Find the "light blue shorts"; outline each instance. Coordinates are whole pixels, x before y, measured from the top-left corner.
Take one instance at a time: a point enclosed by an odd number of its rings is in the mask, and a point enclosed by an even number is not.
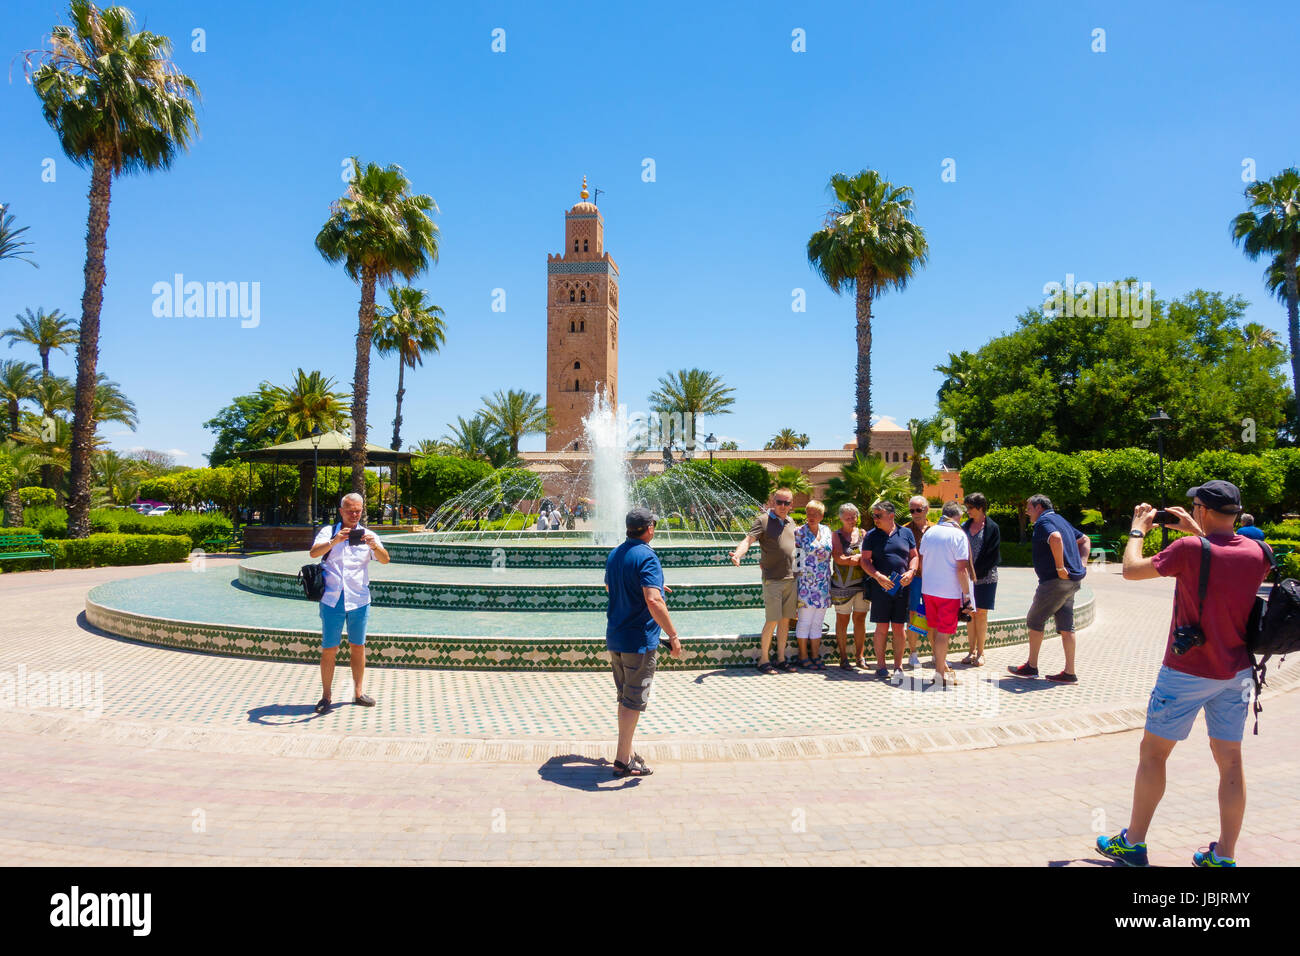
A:
[[[323,600],[320,604],[320,615],[322,623],[322,650],[340,647],[345,621],[349,643],[353,645],[364,645],[370,604],[362,606],[351,611],[345,611],[345,595],[341,592],[335,607],[328,607]]]
[[[1241,742],[1253,692],[1252,670],[1246,667],[1230,680],[1217,680],[1191,675],[1162,666],[1149,700],[1145,730],[1166,740],[1181,741],[1187,739],[1199,710],[1204,709],[1208,738],[1230,742]]]

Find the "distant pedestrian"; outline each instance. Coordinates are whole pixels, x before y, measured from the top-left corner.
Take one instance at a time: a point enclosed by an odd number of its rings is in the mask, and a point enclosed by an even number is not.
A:
[[[645,711],[651,699],[661,632],[668,634],[670,657],[681,658],[682,646],[665,604],[663,571],[659,559],[650,544],[654,537],[657,518],[648,508],[633,508],[625,517],[627,537],[607,558],[604,582],[609,597],[606,636],[618,701],[618,739],[613,773],[615,777],[643,777],[654,772],[631,747],[640,713]]]
[[[969,518],[961,526],[968,536],[974,577],[973,593],[974,609],[967,631],[969,652],[962,662],[973,666],[983,666],[989,611],[994,609],[1000,559],[1000,530],[998,525],[988,517],[988,500],[982,493],[975,492],[964,496]]]
[[[835,612],[836,634],[840,669],[866,668],[864,657],[867,613],[871,607],[867,597],[867,578],[862,566],[862,542],[866,534],[858,525],[860,513],[856,505],[847,502],[839,508],[840,527],[832,537],[832,565],[830,591],[832,606]],[[847,651],[847,638],[850,620],[853,624],[855,655],[851,660]]]
[[[832,538],[830,531],[822,522],[826,508],[820,500],[812,499],[805,506],[806,522],[797,529],[795,535],[798,552],[798,570],[797,585],[798,605],[796,631],[799,655],[799,666],[819,670],[823,669],[821,654],[821,634],[830,601]]]
[[[794,494],[787,488],[780,488],[772,493],[771,505],[765,514],[758,515],[747,535],[729,556],[737,568],[753,543],[758,542],[761,548],[760,563],[765,614],[765,622],[761,633],[758,669],[763,674],[775,674],[778,666],[787,671],[793,671],[797,665],[785,657],[790,620],[797,618],[797,584],[794,572],[797,546],[795,538],[796,524],[790,516]],[[774,665],[769,659],[769,645],[775,633],[776,637],[775,653],[780,665]]]
[[[1048,617],[1053,615],[1060,638],[1065,659],[1064,670],[1046,677],[1050,681],[1067,684],[1078,683],[1075,668],[1074,598],[1086,574],[1086,562],[1090,547],[1090,539],[1053,510],[1052,503],[1045,495],[1037,494],[1029,499],[1025,512],[1034,523],[1032,539],[1033,564],[1039,582],[1026,617],[1029,647],[1027,663],[1019,666],[1008,666],[1009,672],[1018,677],[1038,677],[1038,658]]]
[[[558,508],[554,508],[550,513],[549,518],[549,530],[554,531],[559,530],[561,523],[561,516]]]
[[[1253,538],[1259,541],[1265,541],[1265,535],[1263,531],[1255,525],[1255,520],[1252,514],[1244,513],[1240,517],[1241,527],[1237,529],[1237,534],[1246,537]]]
[[[944,686],[957,683],[956,676],[947,665],[946,654],[950,641],[957,631],[960,611],[963,603],[970,603],[969,546],[966,534],[958,525],[962,507],[953,501],[943,506],[940,523],[930,527],[919,549],[918,576],[923,582],[923,597],[934,658],[935,682]]]
[[[340,519],[338,524],[321,528],[309,553],[312,558],[322,558],[325,587],[319,609],[322,627],[321,677],[324,695],[315,708],[316,713],[326,713],[331,706],[333,677],[336,655],[346,624],[351,670],[354,681],[354,703],[371,708],[376,700],[363,693],[366,629],[371,598],[369,588],[369,564],[372,557],[387,565],[390,556],[376,535],[361,525],[365,504],[363,497],[354,493],[345,496],[339,503]]]
[[[912,532],[919,553],[926,532],[932,526],[929,520],[929,506],[928,499],[921,495],[915,495],[908,501],[910,520],[905,526]],[[915,669],[920,664],[917,652],[917,631],[909,624],[905,631],[909,655],[907,669]],[[920,610],[923,606],[923,577],[919,572],[911,581],[909,599],[910,607]],[[934,632],[932,627],[927,632],[927,639],[933,648]]]
[[[896,508],[892,502],[881,500],[872,505],[871,514],[876,527],[866,535],[863,542],[862,565],[870,582],[871,620],[876,626],[873,639],[878,665],[877,676],[884,678],[887,674],[884,652],[885,642],[891,628],[893,632],[894,662],[893,683],[901,685],[905,626],[908,618],[910,603],[909,589],[916,572],[918,552],[912,531],[895,523]]]

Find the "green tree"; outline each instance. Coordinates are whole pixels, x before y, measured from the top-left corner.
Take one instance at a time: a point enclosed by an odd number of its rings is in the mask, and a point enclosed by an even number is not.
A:
[[[1142,448],[1079,451],[1075,456],[1088,472],[1088,502],[1095,504],[1104,515],[1111,518],[1121,518],[1132,513],[1133,507],[1140,502],[1158,504],[1160,496],[1159,485],[1159,460],[1156,453]],[[1166,489],[1172,487],[1169,482],[1169,462],[1166,462]]]
[[[252,434],[259,438],[270,437],[275,444],[308,438],[317,427],[324,432],[340,429],[348,412],[346,393],[335,391],[335,381],[317,370],[307,373],[300,367],[289,385],[275,386],[265,381],[258,387],[267,407],[265,414],[253,425]],[[305,460],[299,467],[299,489],[296,507],[298,522],[304,524],[311,522],[311,499],[315,478],[315,465]]]
[[[808,241],[807,254],[810,265],[835,294],[854,289],[856,300],[856,326],[857,362],[855,405],[858,451],[865,456],[870,453],[872,312],[873,301],[891,288],[901,291],[928,258],[928,246],[923,230],[913,221],[914,211],[911,187],[897,187],[882,178],[876,171],[867,169],[852,177],[837,173],[830,178],[829,189],[836,199],[822,227]]]
[[[1283,513],[1295,511],[1300,508],[1300,448],[1289,447],[1267,450],[1262,453],[1263,458],[1270,461],[1282,479],[1282,492],[1278,510]]]
[[[36,480],[40,473],[40,468],[44,461],[39,451],[34,447],[7,440],[0,444],[0,487],[3,491],[3,499],[5,522],[8,527],[22,527],[24,518],[24,502],[22,498],[22,490]]]
[[[209,466],[216,467],[225,465],[238,453],[263,447],[266,442],[253,435],[254,428],[270,411],[272,399],[266,390],[234,397],[231,404],[220,409],[214,417],[203,423],[203,427],[216,435],[212,451],[207,455]]]
[[[1286,472],[1276,460],[1257,455],[1240,454],[1221,450],[1206,450],[1194,458],[1166,463],[1173,501],[1182,504],[1187,501],[1182,496],[1185,490],[1213,479],[1225,480],[1237,485],[1241,493],[1242,503],[1247,511],[1262,511],[1282,500],[1285,489]]]
[[[1255,182],[1246,187],[1245,194],[1250,208],[1233,219],[1231,230],[1233,240],[1252,261],[1265,254],[1275,257],[1265,271],[1265,283],[1277,294],[1273,284],[1273,271],[1279,267],[1283,277],[1281,292],[1287,308],[1289,344],[1294,388],[1300,391],[1300,288],[1297,284],[1297,263],[1300,258],[1300,170],[1291,166],[1268,180]]]
[[[1019,512],[1020,542],[1025,542],[1026,518],[1025,507],[1029,498],[1035,494],[1045,494],[1057,510],[1086,501],[1089,489],[1087,468],[1077,458],[1051,451],[1042,451],[1031,446],[1002,449],[968,461],[961,471],[962,489],[968,493],[978,491],[984,493],[991,501],[1016,506]]]
[[[914,496],[923,494],[927,478],[925,455],[930,443],[931,428],[930,424],[922,420],[913,418],[908,422],[912,448],[911,465],[909,473],[909,480]],[[934,469],[928,469],[932,477]]]
[[[518,456],[520,437],[532,433],[549,433],[555,425],[549,408],[542,404],[541,394],[512,390],[505,392],[499,390],[492,396],[483,398],[484,405],[483,418],[508,441],[509,455],[512,459]]]
[[[758,462],[747,459],[728,459],[715,462],[712,468],[721,476],[761,504],[766,502],[772,487],[771,475],[763,465]],[[706,462],[694,461],[691,465],[707,465]],[[684,467],[687,463],[682,463],[679,467]]]
[[[399,374],[393,436],[390,447],[395,451],[400,450],[401,411],[404,395],[404,369],[422,365],[424,354],[437,352],[445,342],[444,309],[427,301],[427,291],[406,286],[389,288],[388,293],[390,307],[377,310],[374,329],[374,345],[380,355],[397,354],[399,359]]]
[[[103,373],[98,373],[94,404],[94,414],[96,423],[105,422],[116,422],[127,426],[133,432],[138,424],[138,412],[136,406],[126,397],[118,383],[108,379]]]
[[[438,258],[438,229],[428,214],[439,210],[431,196],[411,193],[411,185],[400,166],[362,165],[358,157],[352,157],[351,184],[316,238],[316,248],[329,263],[343,263],[346,274],[361,287],[352,405],[354,427],[351,459],[353,492],[364,495],[365,479],[369,370],[374,322],[376,287],[392,285],[399,277],[409,281],[424,271]]]
[[[842,466],[840,475],[828,480],[825,501],[828,515],[836,515],[843,504],[851,503],[857,506],[861,512],[866,513],[874,503],[883,500],[893,502],[900,513],[906,512],[904,505],[910,495],[910,487],[905,477],[893,471],[891,465],[885,462],[879,454],[864,455],[858,452],[852,461]]]
[[[702,417],[731,413],[733,387],[727,387],[721,377],[703,369],[693,368],[668,372],[658,380],[659,387],[649,395],[649,404],[652,412],[662,415],[681,415],[686,447],[694,449],[694,433]],[[664,434],[662,439],[666,442],[671,436]]]
[[[450,433],[442,439],[443,443],[453,448],[456,455],[469,459],[489,462],[494,467],[499,467],[511,458],[508,441],[495,424],[481,411],[468,420],[459,415],[455,424],[449,425]]]
[[[795,494],[806,494],[811,495],[813,487],[800,468],[792,466],[786,466],[779,469],[772,481],[772,488],[779,488],[784,487],[789,489]]]
[[[739,442],[732,440],[721,442],[718,449],[720,451],[739,451]]]
[[[9,204],[0,203],[0,260],[9,259],[16,259],[28,262],[34,267],[39,268],[36,262],[30,258],[30,253],[23,251],[26,247],[32,246],[30,242],[17,239],[21,234],[27,232],[29,227],[14,228],[15,217],[8,212]]]
[[[49,355],[52,350],[63,351],[65,346],[78,342],[78,331],[75,322],[56,309],[49,313],[39,308],[34,314],[30,308],[23,314],[16,315],[20,325],[5,330],[0,336],[9,340],[10,349],[19,342],[31,345],[39,351],[43,376],[49,376]]]
[[[147,31],[135,32],[132,13],[124,7],[97,8],[88,0],[70,0],[70,25],[55,25],[50,34],[50,49],[28,53],[27,66],[31,83],[42,105],[44,117],[59,138],[61,149],[76,165],[91,168],[82,314],[79,329],[68,526],[69,538],[83,538],[89,534],[91,460],[95,431],[94,411],[100,320],[106,276],[105,258],[112,180],[124,174],[167,169],[198,133],[193,101],[199,96],[198,86],[169,60],[170,40]]]
[[[8,433],[16,433],[19,429],[19,417],[22,402],[36,400],[36,368],[34,364],[10,360],[0,361],[0,398],[5,404],[9,420]]]
[[[488,463],[454,456],[430,456],[414,460],[410,471],[412,483],[405,498],[423,512],[433,511],[493,473],[493,469]]]
[[[806,448],[810,441],[806,434],[798,433],[789,428],[782,428],[763,446],[767,450],[790,450]]]
[[[1036,307],[1018,317],[1016,330],[990,340],[975,353],[961,387],[940,388],[939,419],[952,418],[955,427],[939,439],[949,457],[975,458],[996,449],[1028,445],[1062,452],[1155,445],[1147,418],[1160,406],[1175,420],[1164,436],[1169,457],[1187,457],[1207,448],[1259,449],[1274,444],[1291,396],[1281,370],[1285,355],[1279,350],[1248,350],[1240,325],[1247,303],[1242,298],[1197,290],[1169,303],[1153,296],[1146,317],[1114,316],[1097,290],[1078,296],[1073,315],[1049,316]]]

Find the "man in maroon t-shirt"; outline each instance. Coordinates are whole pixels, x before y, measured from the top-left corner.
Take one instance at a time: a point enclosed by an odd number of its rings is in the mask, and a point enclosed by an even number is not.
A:
[[[1204,709],[1210,748],[1219,770],[1220,835],[1207,851],[1193,854],[1196,866],[1235,866],[1234,851],[1244,815],[1245,793],[1241,743],[1251,698],[1251,658],[1245,643],[1246,626],[1259,588],[1272,565],[1264,543],[1234,534],[1235,517],[1242,509],[1237,486],[1217,479],[1187,491],[1194,503],[1191,513],[1177,507],[1168,509],[1179,521],[1169,526],[1190,534],[1171,543],[1153,558],[1142,558],[1142,541],[1154,524],[1155,509],[1145,503],[1137,505],[1123,562],[1123,577],[1132,581],[1164,576],[1176,578],[1175,606],[1163,664],[1150,698],[1135,784],[1130,825],[1114,837],[1099,837],[1096,847],[1102,855],[1133,865],[1146,865],[1145,836],[1165,788],[1165,764],[1176,743],[1186,738],[1198,713]],[[1199,601],[1203,540],[1210,544],[1209,578],[1203,605]],[[1174,642],[1177,628],[1198,625],[1205,643]]]

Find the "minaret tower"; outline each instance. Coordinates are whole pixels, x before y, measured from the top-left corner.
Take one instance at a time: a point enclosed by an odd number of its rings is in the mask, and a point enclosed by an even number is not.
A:
[[[580,201],[565,213],[565,245],[561,255],[547,255],[547,401],[556,425],[547,436],[546,451],[571,451],[582,434],[582,418],[588,413],[597,385],[603,386],[608,402],[617,407],[618,303],[618,268],[603,246],[603,219],[596,205],[588,200],[587,180],[584,175]]]

